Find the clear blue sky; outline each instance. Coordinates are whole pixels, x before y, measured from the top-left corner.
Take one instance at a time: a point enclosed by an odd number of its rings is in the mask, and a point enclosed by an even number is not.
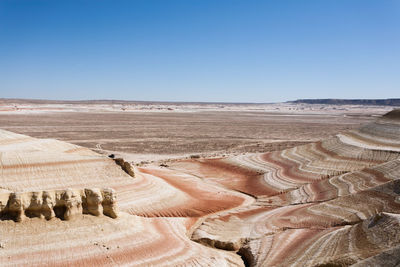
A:
[[[302,98],[391,98],[400,97],[400,0],[387,1],[353,0],[277,0],[273,1],[229,0],[134,0],[128,1],[108,0],[65,1],[59,0],[0,0],[0,97],[16,98],[65,99],[115,99],[138,100],[250,102],[271,102],[291,100]]]

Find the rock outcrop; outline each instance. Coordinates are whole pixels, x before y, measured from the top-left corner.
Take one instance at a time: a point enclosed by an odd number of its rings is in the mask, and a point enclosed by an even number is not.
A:
[[[55,217],[65,220],[69,220],[79,214],[90,214],[96,216],[105,215],[114,218],[118,218],[118,210],[116,200],[116,194],[114,190],[109,188],[104,189],[90,188],[82,190],[74,190],[70,189],[51,191],[21,192],[4,193],[0,194],[0,218],[5,219],[11,219],[17,222],[21,222],[27,217],[31,218],[35,217],[44,218],[50,220]]]
[[[128,174],[133,177],[135,177],[134,169],[133,169],[132,165],[128,162],[127,162],[122,158],[117,158],[113,160],[120,166],[121,166],[122,170],[123,170]]]

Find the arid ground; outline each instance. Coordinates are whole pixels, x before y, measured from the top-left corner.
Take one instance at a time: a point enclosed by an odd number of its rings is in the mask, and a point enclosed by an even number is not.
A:
[[[99,103],[39,103],[0,101],[0,265],[7,266],[298,266],[398,266],[400,245],[400,110],[391,111],[392,107],[284,104],[241,104]],[[108,157],[113,152],[116,159]]]
[[[152,103],[136,105],[123,104],[108,104],[94,105],[82,104],[16,103],[6,102],[0,112],[0,124],[3,129],[39,138],[53,138],[79,145],[107,154],[118,153],[137,164],[154,161],[193,156],[209,157],[230,155],[247,152],[265,152],[284,149],[329,137],[337,133],[353,129],[374,120],[376,116],[387,112],[391,108],[383,107],[376,107],[313,105],[301,105],[275,104],[269,105],[253,104],[225,104],[225,106],[208,104],[157,104]]]

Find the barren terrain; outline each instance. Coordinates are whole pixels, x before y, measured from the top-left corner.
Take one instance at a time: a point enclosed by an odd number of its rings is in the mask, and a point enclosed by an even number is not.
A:
[[[362,124],[373,121],[377,115],[383,114],[392,108],[386,107],[335,106],[323,105],[291,104],[226,104],[160,103],[111,104],[103,103],[97,104],[79,103],[70,104],[56,103],[28,103],[8,100],[0,108],[0,124],[3,129],[39,138],[53,138],[83,146],[105,154],[120,154],[129,160],[138,163],[194,156],[210,157],[231,155],[248,152],[264,152],[280,150],[331,136],[337,133],[357,128]]]
[[[63,106],[28,104],[29,108],[6,110],[0,116],[0,209],[0,264],[6,266],[281,266],[394,266],[399,263],[400,230],[400,109],[380,116],[387,111],[387,107],[346,107],[326,106],[322,110],[316,106],[283,106],[281,110],[272,112],[269,105],[258,111],[243,107],[232,106],[229,112],[199,105],[195,108],[186,106],[179,111],[166,109],[156,112],[149,106],[149,111],[116,111],[114,107],[72,106],[67,113]],[[113,151],[136,164],[141,159],[155,163],[132,166],[122,159],[114,160],[106,156]]]

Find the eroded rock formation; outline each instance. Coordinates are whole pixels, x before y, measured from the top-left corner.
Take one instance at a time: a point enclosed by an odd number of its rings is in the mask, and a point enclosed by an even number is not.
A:
[[[358,130],[340,134],[329,139],[281,151],[252,155],[245,155],[223,159],[206,159],[183,161],[172,164],[172,168],[200,177],[206,181],[212,181],[230,189],[253,195],[256,201],[249,205],[211,215],[192,233],[192,239],[207,245],[227,250],[237,251],[245,260],[249,266],[317,266],[321,265],[338,266],[347,266],[368,258],[364,263],[369,264],[385,263],[384,257],[379,257],[380,253],[394,257],[395,248],[400,244],[399,216],[400,212],[400,122],[398,112],[392,112],[373,123],[362,127]]]
[[[113,160],[120,166],[121,166],[122,170],[123,170],[128,174],[133,177],[135,177],[134,169],[133,169],[132,165],[128,162],[127,162],[122,158],[117,158]]]
[[[170,170],[152,169],[135,169],[135,178],[129,175],[111,159],[93,152],[86,148],[51,139],[38,139],[6,131],[0,130],[0,193],[6,193],[6,198],[2,201],[3,205],[7,204],[10,192],[42,192],[42,217],[50,218],[63,213],[54,208],[55,191],[59,188],[94,188],[98,186],[113,188],[118,196],[119,213],[115,212],[116,204],[114,190],[102,190],[102,206],[105,216],[79,215],[81,219],[65,221],[56,219],[48,220],[29,219],[22,223],[16,223],[12,220],[0,220],[0,261],[2,266],[63,265],[73,266],[78,265],[96,266],[109,265],[152,266],[244,266],[241,257],[233,252],[221,251],[206,247],[190,240],[191,233],[206,215],[243,205],[252,201],[251,197],[213,185],[205,183],[199,178]],[[85,201],[82,199],[82,212],[86,212]],[[98,208],[99,197],[97,194],[95,202]],[[118,220],[109,219],[118,215]],[[77,190],[82,198],[82,191]]]
[[[0,217],[4,219],[12,219],[17,222],[21,222],[27,217],[37,217],[49,220],[55,217],[65,220],[69,220],[78,214],[90,214],[96,216],[105,215],[114,218],[118,217],[118,210],[116,200],[116,191],[110,188],[103,189],[91,188],[87,188],[83,190],[76,190],[68,189],[64,190],[27,192],[19,193],[21,192],[4,193],[0,194]]]

